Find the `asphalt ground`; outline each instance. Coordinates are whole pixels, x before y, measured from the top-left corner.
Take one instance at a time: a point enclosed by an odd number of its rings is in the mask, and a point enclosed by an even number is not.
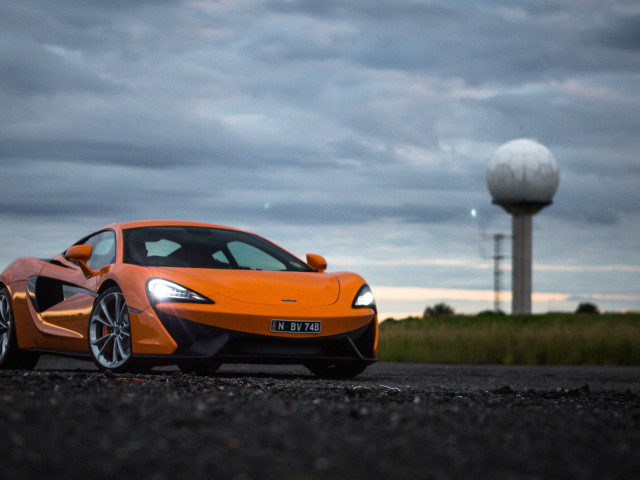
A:
[[[438,479],[640,479],[640,368],[471,366],[377,363],[351,381],[319,380],[299,366],[224,365],[215,377],[186,376],[174,368],[155,369],[149,374],[117,374],[98,372],[91,363],[59,359],[42,359],[34,371],[0,371],[0,479],[150,478],[155,479],[393,479],[397,478]]]

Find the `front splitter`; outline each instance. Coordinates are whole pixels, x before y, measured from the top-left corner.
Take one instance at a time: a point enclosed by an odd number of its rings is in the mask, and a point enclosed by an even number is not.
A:
[[[174,353],[163,358],[181,359],[214,358],[222,363],[341,363],[358,361],[370,364],[376,361],[373,355],[373,344],[375,340],[375,315],[367,325],[352,331],[330,336],[314,338],[302,338],[280,337],[273,335],[261,335],[230,330],[198,323],[156,310],[158,317],[167,331],[178,345]],[[142,358],[155,356],[141,355]]]

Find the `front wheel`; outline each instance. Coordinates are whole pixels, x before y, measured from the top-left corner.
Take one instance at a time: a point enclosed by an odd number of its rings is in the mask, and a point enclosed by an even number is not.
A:
[[[334,364],[309,364],[305,365],[310,371],[321,378],[332,379],[349,379],[355,377],[367,368],[368,363],[354,361],[354,362]]]
[[[10,294],[8,290],[4,287],[0,289],[0,369],[32,369],[37,364],[39,357],[39,353],[21,351],[18,347],[14,318]]]
[[[103,292],[96,300],[89,320],[88,333],[89,351],[94,362],[100,370],[111,370],[115,372],[122,372],[127,370],[131,363],[131,334],[128,308],[123,294],[118,287],[112,287]]]

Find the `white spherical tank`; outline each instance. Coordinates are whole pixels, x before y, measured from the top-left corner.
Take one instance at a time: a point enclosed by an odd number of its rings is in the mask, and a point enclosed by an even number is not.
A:
[[[516,139],[506,143],[498,148],[490,159],[487,169],[486,176],[487,186],[495,204],[513,203],[524,203],[547,204],[551,202],[559,183],[559,171],[555,159],[549,150],[539,142],[529,139]]]

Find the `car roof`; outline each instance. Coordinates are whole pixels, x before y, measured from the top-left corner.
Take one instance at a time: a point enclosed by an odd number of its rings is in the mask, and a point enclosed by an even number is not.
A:
[[[133,221],[114,223],[101,228],[100,230],[109,229],[119,229],[123,230],[127,229],[144,227],[167,226],[182,226],[201,227],[216,228],[230,230],[239,230],[237,229],[220,225],[203,222],[176,220],[141,220],[137,221]]]

